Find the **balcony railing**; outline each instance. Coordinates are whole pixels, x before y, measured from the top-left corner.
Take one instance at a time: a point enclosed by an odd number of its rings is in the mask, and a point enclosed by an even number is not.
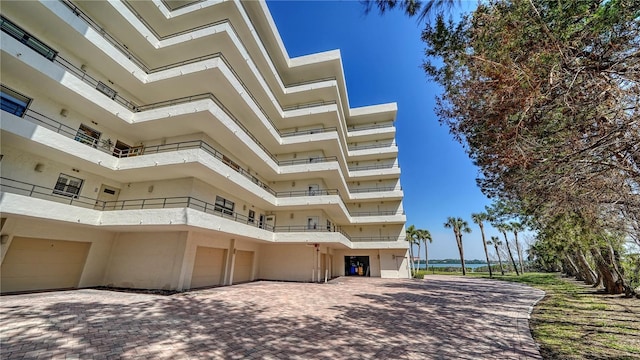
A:
[[[329,226],[325,227],[318,225],[292,225],[288,226],[287,225],[283,226],[274,226],[274,232],[337,232],[341,234],[350,240],[352,238],[339,227]]]
[[[370,149],[379,148],[390,148],[397,145],[394,141],[393,143],[378,143],[372,144],[356,145],[350,146],[347,148],[351,151],[358,150]]]
[[[3,177],[0,177],[0,191],[6,192],[87,208],[103,211],[130,210],[175,208],[189,208],[251,226],[274,232],[339,232],[349,240],[349,235],[339,227],[305,226],[273,226],[242,214],[224,209],[211,203],[192,197],[177,197],[134,199],[111,201],[105,201],[93,198],[70,194],[66,195],[57,194],[57,190]]]
[[[278,129],[249,89],[225,57],[219,52],[161,66],[155,68],[151,68],[131,52],[127,46],[121,43],[83,12],[69,0],[60,0],[72,12],[100,34],[117,49],[148,74],[150,74],[184,65],[215,58],[220,58],[232,72],[241,85],[276,131],[280,131]],[[236,35],[237,39],[242,43],[241,39],[237,34],[236,30],[228,19],[224,19],[203,25],[187,30],[164,36],[159,35],[149,24],[145,22],[143,17],[138,14],[133,7],[125,2],[124,3],[151,32],[159,39],[166,39],[170,38],[194,31],[223,24],[227,24]],[[297,105],[296,108],[305,108],[329,104],[335,104],[335,101],[324,101],[322,102],[315,102],[307,104]],[[153,108],[148,106],[139,106],[136,111],[141,111]],[[290,132],[287,136],[299,135]],[[328,79],[321,79],[313,82],[325,81]],[[258,71],[264,80],[265,77]],[[165,102],[150,105],[157,105]],[[304,132],[299,133],[304,135]],[[330,79],[335,80],[335,78]]]
[[[329,101],[316,101],[304,104],[298,104],[290,106],[284,107],[281,109],[284,111],[296,110],[301,109],[330,105],[336,104],[336,100],[331,100]]]
[[[371,236],[369,237],[352,237],[350,240],[353,242],[371,242],[398,241],[405,241],[405,237],[403,236],[398,237],[390,236]]]
[[[382,128],[390,128],[394,127],[394,123],[389,123],[385,124],[361,125],[348,126],[348,132],[359,131]]]
[[[336,195],[340,195],[338,189],[316,189],[314,190],[292,191],[279,192],[275,193],[276,197],[290,197],[311,196],[319,196]]]
[[[273,160],[277,162],[275,156],[262,144],[257,139],[213,94],[209,93],[191,96],[144,105],[137,104],[123,97],[103,83],[90,76],[84,71],[75,66],[65,59],[59,56],[55,56],[55,62],[69,71],[83,81],[102,92],[107,96],[120,104],[133,111],[139,111],[146,110],[194,101],[198,99],[210,99],[216,103],[244,132],[249,137]],[[328,161],[337,161],[337,157],[322,158],[311,158],[307,161],[299,160],[286,161],[278,165],[290,165]],[[91,22],[89,17],[85,15],[76,7],[66,0],[61,0],[64,4],[68,6],[72,12],[84,19],[90,26],[97,26],[96,24]],[[222,55],[217,54],[214,56],[220,56],[234,73],[238,81],[240,81],[247,92],[253,98],[255,103],[261,110],[270,122],[271,121],[240,78],[226,61]],[[98,26],[97,29],[99,33],[104,33],[104,30]],[[353,168],[349,170],[363,170],[363,168]],[[297,135],[295,133],[288,133],[287,136]],[[304,130],[299,134],[303,134],[310,130]],[[272,123],[274,129],[278,131],[277,127]],[[99,90],[107,87],[108,91]],[[9,31],[2,27],[3,31]],[[109,41],[109,36],[105,38]],[[92,147],[97,144],[91,144]],[[14,25],[17,29],[21,29]]]
[[[396,186],[391,186],[389,187],[379,187],[363,188],[349,189],[350,194],[351,193],[360,193],[377,192],[396,191],[400,191],[403,189],[399,188],[394,187]]]
[[[355,216],[390,216],[401,215],[405,215],[405,213],[403,212],[399,212],[395,210],[392,210],[388,211],[378,211],[358,212],[351,212],[350,210],[350,215]]]
[[[333,132],[337,131],[337,127],[330,127],[326,128],[320,128],[304,130],[296,131],[289,131],[281,132],[280,135],[282,137],[287,137],[300,135],[304,135],[320,133],[329,132]]]
[[[386,169],[390,169],[399,168],[399,166],[395,164],[378,164],[374,165],[370,165],[350,166],[348,167],[349,171],[360,171],[367,170]]]
[[[263,189],[276,197],[288,197],[334,195],[340,196],[344,205],[344,200],[337,189],[323,189],[292,191],[277,192],[246,170],[204,141],[200,140],[186,141],[166,144],[134,147],[127,149],[117,149],[110,143],[91,137],[72,128],[31,109],[26,109],[24,118],[43,126],[68,138],[73,139],[81,143],[118,158],[123,158],[127,157],[191,149],[201,149]],[[293,165],[315,163],[331,161],[337,161],[337,157],[317,157],[319,158],[300,159],[279,161],[278,165]],[[390,191],[395,189],[393,186],[388,188],[377,188],[357,189],[350,192],[356,193],[361,192]],[[350,213],[350,215],[358,215],[363,216],[362,214]]]

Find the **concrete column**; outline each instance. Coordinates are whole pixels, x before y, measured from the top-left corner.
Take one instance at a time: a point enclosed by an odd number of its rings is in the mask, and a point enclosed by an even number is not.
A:
[[[195,255],[196,247],[192,245],[192,231],[180,233],[179,244],[181,245],[176,254],[175,260],[177,265],[173,273],[178,276],[174,276],[176,283],[176,290],[185,290],[190,288],[191,278],[193,271],[193,267],[195,259]]]
[[[233,274],[235,262],[235,251],[236,253],[235,244],[235,239],[231,239],[229,243],[229,249],[228,247],[226,262],[225,267],[224,280],[223,285],[233,285]]]

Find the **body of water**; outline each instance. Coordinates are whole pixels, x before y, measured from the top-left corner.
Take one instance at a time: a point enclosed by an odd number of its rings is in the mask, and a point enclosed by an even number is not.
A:
[[[447,267],[456,268],[461,268],[461,264],[435,264],[429,263],[429,268],[433,267],[438,268],[449,268]],[[470,268],[474,269],[480,267],[487,266],[487,264],[465,264],[466,268]],[[422,263],[420,264],[416,264],[419,270],[420,269],[425,269],[426,264]]]

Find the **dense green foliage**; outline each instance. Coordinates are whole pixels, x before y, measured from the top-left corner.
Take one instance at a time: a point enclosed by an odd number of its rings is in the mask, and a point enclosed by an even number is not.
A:
[[[426,25],[421,38],[426,43],[424,71],[445,89],[437,101],[436,112],[440,121],[465,148],[482,173],[477,182],[484,193],[496,200],[492,221],[504,235],[509,258],[516,271],[524,267],[516,262],[506,234],[511,231],[515,237],[515,252],[519,261],[523,258],[517,235],[526,226],[540,234],[529,255],[544,270],[560,269],[590,283],[601,283],[611,293],[632,292],[630,272],[638,258],[628,254],[624,242],[640,242],[640,2],[631,0],[558,1],[554,0],[491,0],[479,4],[476,10],[455,22],[439,13],[433,22]],[[505,218],[517,219],[522,222],[504,223]]]

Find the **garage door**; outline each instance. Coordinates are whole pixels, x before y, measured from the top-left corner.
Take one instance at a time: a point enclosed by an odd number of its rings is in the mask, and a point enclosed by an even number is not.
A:
[[[1,267],[0,292],[6,292],[51,289],[73,288],[77,287],[82,273],[89,249],[91,244],[87,242],[79,242],[30,238],[15,237],[12,241]]]
[[[253,252],[249,251],[242,251],[238,250],[236,253],[233,279],[233,283],[247,282],[251,280],[252,269],[253,265]]]
[[[226,250],[222,249],[197,246],[190,288],[194,288],[210,286],[220,285],[222,281]]]

